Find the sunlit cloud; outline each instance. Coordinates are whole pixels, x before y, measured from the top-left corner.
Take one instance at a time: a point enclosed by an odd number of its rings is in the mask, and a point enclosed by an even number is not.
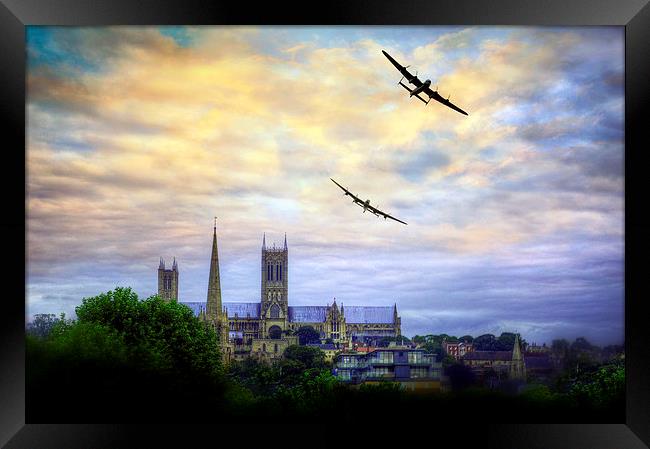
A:
[[[158,257],[179,260],[181,301],[205,300],[212,216],[218,215],[223,294],[226,301],[255,301],[259,295],[259,258],[262,232],[278,243],[288,234],[291,265],[290,301],[294,304],[325,304],[334,297],[352,305],[399,305],[404,333],[482,333],[516,328],[530,333],[529,341],[583,333],[603,342],[622,339],[623,269],[623,32],[613,28],[416,28],[409,39],[403,27],[336,28],[320,27],[166,27],[28,28],[27,131],[27,203],[28,313],[72,311],[83,297],[128,284],[145,297],[155,293]],[[385,49],[404,65],[411,64],[443,94],[470,113],[466,117],[433,101],[426,107],[398,86],[399,74],[380,52]],[[377,219],[353,205],[331,181],[331,177],[409,225]],[[580,312],[582,306],[591,309],[587,320]],[[607,267],[606,276],[592,267]],[[525,262],[526,270],[512,268]]]

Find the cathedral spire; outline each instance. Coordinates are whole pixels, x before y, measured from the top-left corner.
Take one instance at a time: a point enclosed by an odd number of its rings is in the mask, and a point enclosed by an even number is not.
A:
[[[165,268],[164,261],[162,257],[160,257],[159,269],[160,269],[164,270]]]
[[[262,249],[264,250],[266,249],[265,234],[264,232],[263,236],[263,240]]]
[[[520,361],[522,358],[519,339],[518,334],[515,334],[515,338],[513,348],[512,360],[515,361]]]
[[[284,246],[285,251],[287,248],[287,240],[286,233],[285,231]]]
[[[215,319],[220,316],[222,307],[219,268],[218,250],[216,228],[216,216],[213,231],[213,238],[211,260],[210,264],[209,281],[206,305],[206,312],[209,319]]]
[[[175,256],[173,260],[172,270],[177,271],[178,266],[177,265],[177,261],[176,263]]]

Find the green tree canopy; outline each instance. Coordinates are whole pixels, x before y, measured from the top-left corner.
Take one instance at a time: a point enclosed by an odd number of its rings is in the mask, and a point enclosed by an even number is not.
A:
[[[81,305],[76,308],[76,313],[80,323],[96,323],[107,327],[115,331],[133,351],[135,357],[148,359],[148,363],[160,369],[184,370],[188,369],[211,376],[221,373],[221,359],[218,347],[218,341],[215,332],[199,321],[188,307],[175,301],[165,302],[156,295],[140,301],[137,294],[129,288],[119,288],[94,297],[84,298]]]
[[[320,343],[320,336],[319,332],[315,330],[312,326],[301,326],[296,332],[299,338],[299,345],[305,345],[311,343]]]
[[[312,368],[325,368],[325,353],[317,347],[313,347],[296,345],[289,345],[285,351],[284,359],[299,362],[307,369]]]
[[[484,334],[475,338],[473,342],[475,350],[484,351],[492,350],[496,350],[497,344],[496,337],[492,334]]]
[[[55,314],[35,314],[33,320],[28,324],[27,329],[28,333],[43,338],[47,337],[50,333],[55,324],[59,321]]]

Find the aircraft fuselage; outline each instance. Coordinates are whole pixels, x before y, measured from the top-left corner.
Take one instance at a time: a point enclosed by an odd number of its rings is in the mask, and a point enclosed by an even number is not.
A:
[[[422,85],[412,90],[410,94],[411,97],[418,94],[423,91],[431,85],[431,81],[427,79]]]

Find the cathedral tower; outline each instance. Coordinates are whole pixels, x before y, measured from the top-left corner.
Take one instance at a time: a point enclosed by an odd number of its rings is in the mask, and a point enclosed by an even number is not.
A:
[[[158,294],[160,298],[166,301],[174,300],[178,301],[178,267],[174,257],[172,268],[169,270],[165,269],[165,263],[161,256],[158,272]]]
[[[286,237],[286,233],[283,248],[276,248],[274,244],[272,248],[267,248],[266,243],[265,234],[263,238],[261,264],[261,316],[276,319],[286,319],[288,315],[288,250]]]

